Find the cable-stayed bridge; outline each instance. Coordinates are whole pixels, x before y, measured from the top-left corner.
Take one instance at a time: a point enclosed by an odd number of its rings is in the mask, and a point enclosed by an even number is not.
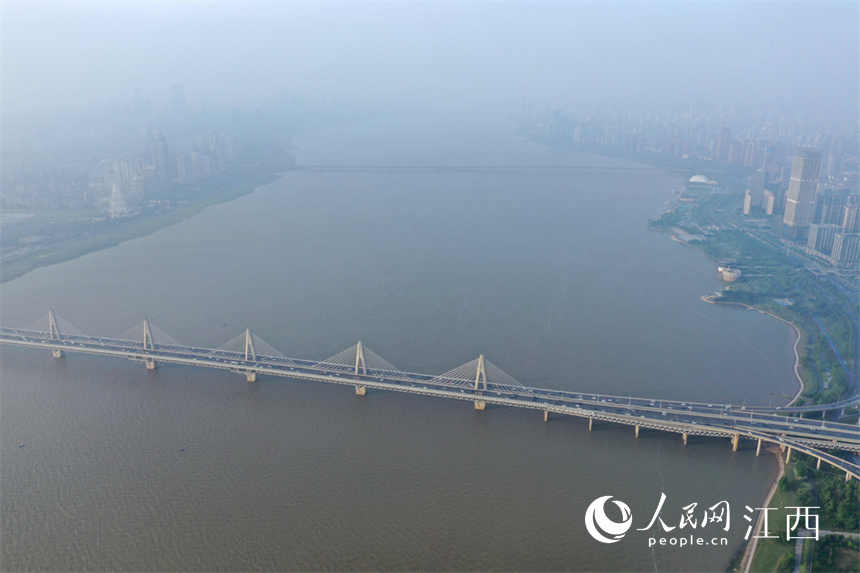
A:
[[[827,451],[860,452],[860,428],[856,425],[801,418],[799,409],[752,407],[619,396],[538,388],[525,386],[481,356],[442,375],[403,372],[360,343],[322,361],[288,357],[248,330],[217,348],[205,348],[183,345],[146,320],[117,338],[88,336],[50,311],[47,315],[25,329],[0,327],[0,344],[51,350],[55,358],[62,358],[64,351],[118,357],[143,362],[151,370],[160,362],[229,370],[244,375],[249,382],[255,382],[260,374],[353,386],[360,396],[370,389],[396,391],[473,402],[476,409],[483,410],[490,404],[539,410],[547,422],[551,413],[588,418],[590,431],[595,420],[633,426],[637,439],[642,428],[680,433],[685,445],[690,435],[729,437],[736,452],[740,438],[756,439],[758,456],[763,442],[777,443],[789,459],[793,450],[805,453],[817,459],[845,471],[846,480],[852,477],[860,479],[860,467]],[[860,404],[859,397],[836,404],[817,406],[821,411]]]

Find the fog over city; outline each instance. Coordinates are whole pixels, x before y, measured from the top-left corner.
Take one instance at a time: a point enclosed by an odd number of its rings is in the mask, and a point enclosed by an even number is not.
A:
[[[2,102],[4,118],[24,113],[86,108],[130,99],[135,87],[156,106],[168,105],[172,83],[183,83],[189,106],[260,106],[277,99],[280,90],[363,99],[406,99],[419,105],[446,108],[478,105],[517,109],[524,98],[536,104],[559,107],[609,105],[651,108],[759,107],[855,114],[858,97],[858,6],[856,2],[660,3],[485,3],[481,2],[345,3],[294,2],[226,3],[123,2],[118,3],[2,2]]]
[[[860,139],[860,2],[387,1],[0,1],[0,571],[858,571],[860,498]]]

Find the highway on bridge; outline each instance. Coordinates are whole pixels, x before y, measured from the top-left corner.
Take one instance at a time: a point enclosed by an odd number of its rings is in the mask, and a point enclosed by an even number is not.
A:
[[[403,392],[472,402],[481,411],[489,404],[540,410],[548,420],[550,412],[589,418],[589,430],[594,419],[633,426],[638,438],[640,427],[680,433],[686,443],[688,435],[730,437],[736,450],[740,436],[758,441],[757,455],[763,442],[773,442],[781,446],[808,454],[845,471],[847,480],[850,476],[860,479],[860,467],[826,451],[860,452],[860,427],[853,425],[801,418],[798,409],[749,407],[735,405],[653,399],[558,390],[524,386],[482,357],[442,375],[402,372],[359,343],[327,360],[319,361],[287,357],[248,331],[216,349],[181,345],[145,321],[136,329],[140,337],[105,338],[61,331],[51,311],[47,330],[0,328],[0,344],[50,350],[58,359],[65,351],[124,358],[145,363],[148,369],[161,362],[227,370],[242,374],[251,382],[261,374],[352,386],[362,395],[369,389]],[[842,402],[844,406],[858,403],[855,399]]]

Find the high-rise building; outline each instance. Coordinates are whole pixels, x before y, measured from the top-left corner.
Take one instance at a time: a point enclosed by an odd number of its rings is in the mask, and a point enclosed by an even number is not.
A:
[[[839,188],[827,187],[819,190],[815,197],[813,207],[813,213],[811,223],[824,224],[831,224],[842,225],[844,216],[844,209],[854,189],[847,188]]]
[[[810,227],[807,243],[807,247],[812,250],[822,254],[830,254],[832,250],[836,235],[840,230],[839,225],[829,224],[819,225],[813,223]]]
[[[731,130],[727,127],[723,127],[717,140],[715,152],[716,158],[718,160],[726,161],[729,157],[729,152],[732,140]]]
[[[805,239],[808,231],[808,226],[812,222],[813,204],[817,187],[821,162],[821,151],[807,149],[798,151],[793,159],[790,180],[786,198],[784,218],[784,229],[786,238],[794,240]]]
[[[159,181],[164,182],[169,181],[168,150],[164,134],[160,131],[156,130],[151,137],[151,159],[155,167],[156,177]]]
[[[752,207],[756,207],[761,206],[766,208],[764,201],[764,192],[767,181],[767,175],[766,171],[760,169],[750,176],[748,188],[747,188],[744,202],[743,213],[749,215]]]
[[[843,217],[841,223],[843,233],[860,233],[860,195],[856,194],[852,194],[848,199],[843,211]]]
[[[763,193],[762,202],[762,207],[767,215],[773,215],[775,206],[777,201],[777,197],[773,191],[766,188]]]
[[[839,266],[849,266],[856,265],[860,260],[860,235],[856,234],[841,233],[837,233],[834,240],[831,259],[833,263]]]

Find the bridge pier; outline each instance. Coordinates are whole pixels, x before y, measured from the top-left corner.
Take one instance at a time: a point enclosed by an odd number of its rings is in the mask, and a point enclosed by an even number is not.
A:
[[[756,441],[758,442],[757,445],[756,454],[757,458],[759,456],[762,442],[761,438],[760,438]]]
[[[792,450],[790,446],[787,449],[786,459],[785,462],[789,464],[790,460]]]
[[[732,443],[733,451],[736,452],[738,448],[739,438],[739,434],[735,433],[732,438]]]
[[[246,376],[247,382],[256,382],[256,372],[246,372]]]
[[[474,404],[476,410],[481,410],[481,411],[485,410],[486,406],[486,402],[482,401],[475,401]]]
[[[356,395],[361,396],[365,396],[366,394],[366,387],[364,386],[357,386],[355,387],[356,391]]]
[[[635,428],[635,438],[637,438],[638,440],[639,436],[640,426],[638,425],[636,425]]]
[[[589,417],[589,428],[588,426],[589,431],[592,431],[593,417]]]
[[[62,350],[58,349],[52,349],[52,354],[53,358],[57,358],[58,359],[63,357],[63,353]]]
[[[817,458],[816,470],[820,469],[821,462],[821,458]]]
[[[548,422],[549,416],[549,412],[550,411],[546,410],[544,412],[544,422]]]
[[[850,481],[851,477],[851,473],[850,472],[846,470],[845,480],[846,482]]]
[[[684,446],[686,446],[688,442],[688,434],[686,433],[682,433],[682,437]]]
[[[144,360],[146,367],[147,370],[154,370],[156,367],[156,363],[154,359],[150,358],[149,358],[144,359]]]

